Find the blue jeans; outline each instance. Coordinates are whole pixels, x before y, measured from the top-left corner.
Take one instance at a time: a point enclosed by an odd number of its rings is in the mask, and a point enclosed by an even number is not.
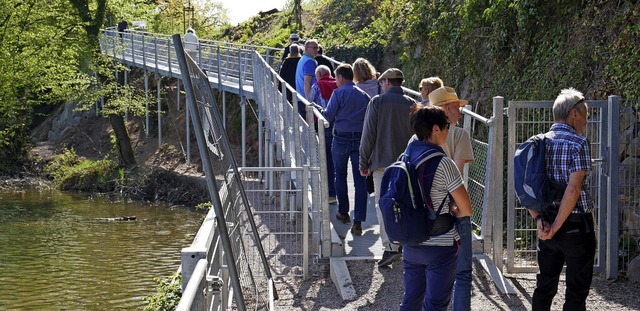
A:
[[[456,253],[458,249],[455,245],[450,246],[407,246],[403,247],[403,264],[404,286],[405,291],[403,295],[402,302],[399,308],[400,311],[413,311],[422,310],[437,311],[439,310],[446,311],[450,302],[456,269]]]
[[[335,188],[338,201],[338,211],[341,213],[348,213],[350,208],[347,185],[347,172],[349,159],[351,159],[353,180],[355,191],[355,206],[353,220],[363,222],[366,220],[367,197],[368,196],[365,177],[361,176],[359,172],[359,148],[361,137],[361,132],[351,132],[343,133],[335,132],[333,137],[332,154],[335,171]]]
[[[468,217],[457,218],[456,224],[460,239],[460,244],[457,262],[457,268],[455,278],[455,287],[453,303],[453,311],[466,311],[470,310],[471,298],[472,265],[472,248],[471,221],[469,215]]]
[[[335,183],[335,173],[332,152],[333,135],[332,134],[333,127],[325,129],[325,144],[326,158],[327,174],[328,194],[331,198],[336,196]]]

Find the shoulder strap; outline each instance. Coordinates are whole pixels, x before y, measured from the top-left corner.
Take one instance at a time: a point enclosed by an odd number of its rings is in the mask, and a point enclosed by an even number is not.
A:
[[[431,200],[426,200],[431,195],[424,195],[430,193],[433,181],[433,177],[438,166],[445,154],[434,148],[430,148],[419,155],[413,164],[417,173],[416,179],[418,183],[424,207],[431,205]],[[446,195],[438,209],[437,214],[439,214],[443,206],[446,199]],[[431,176],[426,179],[424,186],[422,183],[422,176]]]

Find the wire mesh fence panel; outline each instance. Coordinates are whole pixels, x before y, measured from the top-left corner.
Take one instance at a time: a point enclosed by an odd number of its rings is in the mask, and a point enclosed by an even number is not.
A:
[[[305,237],[304,221],[303,217],[308,217],[295,198],[304,196],[301,189],[296,189],[289,176],[292,171],[302,172],[302,170],[293,168],[284,168],[271,170],[275,180],[273,189],[269,189],[267,184],[258,176],[265,176],[267,171],[257,168],[241,168],[245,191],[252,206],[255,221],[260,238],[276,280],[286,277],[303,277],[305,256],[317,256],[317,246],[312,245],[305,255],[304,248],[304,239],[308,239],[313,232],[309,232]]]
[[[262,245],[251,207],[245,192],[219,112],[207,76],[200,70],[192,59],[179,52],[186,60],[187,69],[183,68],[183,77],[188,98],[191,119],[193,123],[206,176],[213,207],[216,211],[216,226],[220,234],[233,285],[234,303],[238,309],[261,310],[268,310],[271,273]]]
[[[472,208],[473,213],[471,219],[474,224],[478,229],[481,226],[483,213],[482,213],[486,183],[486,172],[488,168],[487,157],[488,143],[481,141],[474,135],[471,140],[474,157],[474,161],[469,164],[467,186],[468,193],[471,200]]]
[[[640,101],[634,100],[626,100],[621,103],[620,133],[620,147],[619,151],[621,161],[619,169],[619,206],[618,239],[618,267],[620,272],[627,273],[630,262],[640,255],[640,193],[637,188],[640,187],[640,124],[638,116],[637,107],[640,107]]]

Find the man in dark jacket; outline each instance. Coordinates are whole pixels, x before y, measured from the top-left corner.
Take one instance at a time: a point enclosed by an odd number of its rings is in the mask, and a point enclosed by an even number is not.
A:
[[[323,49],[321,45],[319,45],[318,48],[318,54],[315,58],[316,61],[318,65],[324,65],[328,67],[333,78],[334,77],[335,78],[334,68],[333,64],[328,58],[323,55]]]
[[[298,46],[300,46],[299,41],[299,37],[297,33],[292,33],[289,38],[289,45],[287,45],[284,49],[284,53],[282,59],[283,61],[289,56],[290,52],[290,46],[294,44],[295,44]]]
[[[365,119],[359,153],[359,169],[362,176],[373,174],[375,189],[381,189],[382,176],[386,167],[393,163],[406,148],[407,142],[413,133],[409,126],[409,114],[411,107],[416,101],[403,93],[402,84],[404,80],[403,72],[396,68],[390,68],[378,78],[383,94],[374,96],[368,106]],[[380,227],[380,235],[384,249],[382,258],[378,263],[378,267],[384,267],[402,259],[401,246],[390,242],[384,228],[384,223],[378,206],[376,210]],[[376,191],[375,196],[378,203],[380,191]]]

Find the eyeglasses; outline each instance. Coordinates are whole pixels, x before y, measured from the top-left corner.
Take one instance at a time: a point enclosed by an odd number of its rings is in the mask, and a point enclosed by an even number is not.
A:
[[[443,128],[442,126],[441,128],[448,130],[450,129],[450,123],[446,123]]]

